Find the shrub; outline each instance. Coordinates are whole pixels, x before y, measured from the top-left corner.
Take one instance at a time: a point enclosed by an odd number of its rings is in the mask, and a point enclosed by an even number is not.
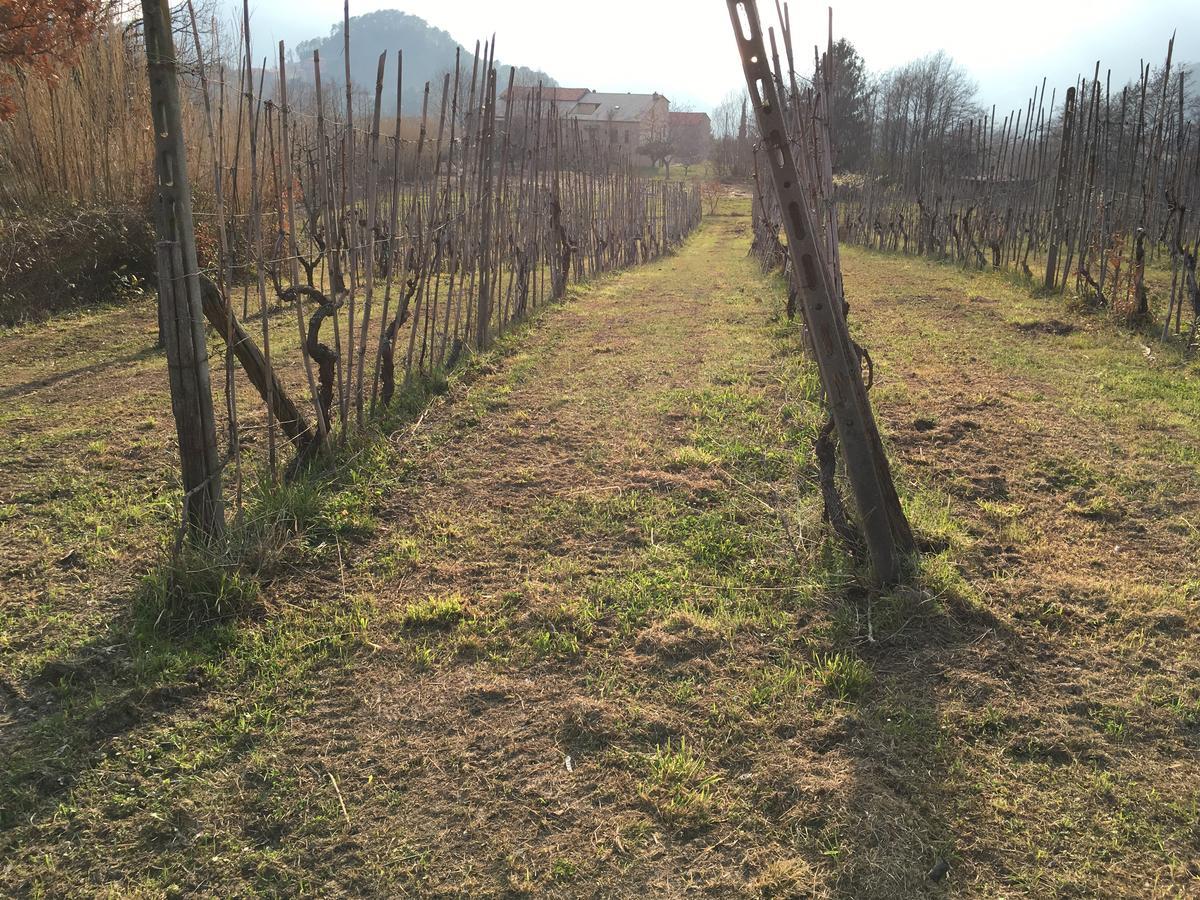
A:
[[[154,229],[148,210],[133,205],[102,207],[60,206],[33,213],[22,210],[0,213],[0,325],[11,325],[30,320],[41,320],[56,312],[90,303],[115,301],[141,292],[144,286],[153,282],[155,271]]]

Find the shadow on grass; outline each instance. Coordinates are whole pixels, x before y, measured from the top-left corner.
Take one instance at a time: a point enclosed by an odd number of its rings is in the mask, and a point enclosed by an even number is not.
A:
[[[111,622],[107,630],[60,659],[47,662],[29,682],[25,696],[9,698],[3,724],[4,761],[0,773],[0,830],[29,822],[68,793],[83,772],[102,760],[107,743],[158,717],[168,715],[206,690],[204,667],[220,658],[234,642],[234,627],[230,624],[199,630],[187,637],[161,635],[143,609]]]
[[[340,446],[289,480],[278,484],[265,477],[250,488],[244,511],[217,546],[187,546],[177,555],[168,555],[118,607],[123,611],[86,642],[41,665],[21,691],[3,683],[0,700],[0,831],[32,822],[65,798],[88,770],[100,764],[123,737],[190,706],[199,709],[214,689],[228,689],[251,701],[270,692],[281,680],[297,677],[320,660],[348,651],[365,628],[366,613],[361,605],[340,595],[322,575],[344,544],[366,537],[375,529],[374,504],[389,485],[406,476],[385,436],[415,418],[448,384],[442,373],[408,383],[377,426]],[[259,592],[274,579],[300,573],[314,581],[307,605],[268,610]],[[238,738],[239,753],[252,746],[260,737],[249,731]]]
[[[90,639],[42,665],[20,692],[0,679],[0,834],[0,846],[21,840],[16,833],[68,798],[73,787],[117,748],[122,738],[161,720],[167,729],[186,726],[176,714],[188,706],[221,732],[227,748],[243,754],[263,738],[253,727],[222,727],[217,717],[237,714],[205,708],[213,694],[236,695],[242,706],[289,691],[311,667],[354,651],[365,631],[369,613],[366,603],[342,595],[336,567],[342,546],[373,534],[377,500],[408,475],[388,437],[417,419],[449,387],[448,374],[439,370],[403,383],[377,422],[280,484],[265,477],[250,488],[243,515],[229,526],[220,546],[187,549],[157,565],[120,607],[123,611]],[[497,340],[492,351],[462,359],[452,376],[458,384],[471,384],[498,357],[513,353],[520,337],[537,319],[541,309]],[[282,577],[306,579],[308,603],[270,609],[260,595],[261,587]],[[231,744],[225,732],[237,732]]]
[[[875,597],[852,589],[841,599],[843,616],[852,619],[843,629],[870,672],[870,686],[835,731],[823,738],[828,750],[837,747],[850,760],[846,789],[835,812],[819,828],[821,852],[832,859],[836,895],[859,898],[938,896],[952,880],[962,847],[958,830],[965,799],[954,782],[955,753],[948,740],[954,726],[943,712],[950,670],[961,664],[963,651],[1007,629],[973,595],[959,574],[947,575],[945,553],[931,553],[918,563],[907,584]],[[940,535],[924,534],[921,542],[940,546]]]
[[[62,371],[57,371],[52,375],[0,389],[0,401],[20,397],[35,391],[42,390],[73,378],[95,376],[107,371],[150,359],[164,352],[153,344],[139,351],[78,368]]]

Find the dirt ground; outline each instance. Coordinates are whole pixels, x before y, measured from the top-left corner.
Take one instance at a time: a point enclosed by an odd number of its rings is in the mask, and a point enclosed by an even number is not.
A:
[[[1200,893],[1200,370],[1168,349],[999,277],[847,248],[844,263],[853,326],[877,363],[875,398],[906,506],[925,552],[907,587],[871,594],[822,525],[810,447],[820,416],[817,387],[796,327],[782,320],[782,285],[748,259],[749,223],[743,201],[712,217],[676,257],[593,283],[509,339],[382,445],[321,510],[321,528],[286,545],[250,614],[204,638],[163,639],[130,622],[127,611],[171,524],[169,413],[146,308],[103,310],[0,337],[0,382],[11,440],[0,465],[0,523],[5,528],[0,675],[0,893],[22,896],[338,896],[1187,897]]]

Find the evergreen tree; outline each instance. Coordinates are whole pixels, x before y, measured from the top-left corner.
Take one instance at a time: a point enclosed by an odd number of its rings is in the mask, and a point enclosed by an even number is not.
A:
[[[864,60],[850,41],[842,37],[833,46],[833,87],[831,99],[831,134],[833,165],[835,171],[862,171],[870,157],[870,124],[868,120],[868,109],[871,87]],[[815,74],[814,84],[823,85],[827,53],[821,55],[821,71]]]

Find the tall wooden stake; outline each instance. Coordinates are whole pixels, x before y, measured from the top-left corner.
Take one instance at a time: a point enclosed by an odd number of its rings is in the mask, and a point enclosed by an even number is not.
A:
[[[179,440],[186,524],[194,535],[204,538],[219,537],[224,527],[221,484],[221,462],[218,455],[188,174],[182,127],[175,52],[167,0],[142,0],[155,148],[157,184],[156,220],[160,318],[167,355],[173,409]]]

